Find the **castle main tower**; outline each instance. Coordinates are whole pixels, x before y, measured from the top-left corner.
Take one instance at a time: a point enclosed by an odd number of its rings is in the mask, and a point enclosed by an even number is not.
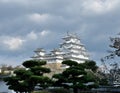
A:
[[[63,52],[63,59],[66,60],[71,60],[75,61],[79,63],[82,63],[86,61],[87,60],[89,60],[89,56],[84,46],[80,41],[80,40],[76,34],[71,34],[67,33],[67,35],[63,38],[63,42],[61,45],[60,43],[61,49]]]

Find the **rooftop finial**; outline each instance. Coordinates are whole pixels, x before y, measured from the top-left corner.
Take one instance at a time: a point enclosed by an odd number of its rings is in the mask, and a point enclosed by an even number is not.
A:
[[[67,32],[67,35],[69,35],[69,29]]]

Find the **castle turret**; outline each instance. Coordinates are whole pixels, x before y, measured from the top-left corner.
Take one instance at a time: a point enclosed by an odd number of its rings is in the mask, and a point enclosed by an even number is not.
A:
[[[44,49],[42,48],[38,48],[34,51],[35,53],[35,55],[31,58],[35,59],[44,60],[47,59],[45,57],[46,53]]]

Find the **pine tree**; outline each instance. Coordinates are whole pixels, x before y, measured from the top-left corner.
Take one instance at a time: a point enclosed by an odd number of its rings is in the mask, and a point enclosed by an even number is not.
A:
[[[64,64],[68,66],[70,66],[64,70],[61,74],[57,74],[53,75],[53,77],[55,80],[55,85],[58,86],[62,86],[66,88],[73,88],[74,93],[78,93],[78,89],[85,89],[93,87],[96,87],[94,86],[96,81],[95,79],[97,78],[90,76],[90,75],[86,69],[91,69],[91,65],[89,64],[92,64],[93,68],[92,66],[92,70],[95,71],[97,68],[96,64],[93,65],[93,62],[89,63],[91,62],[87,62],[79,64],[77,62],[69,60],[65,61],[63,61],[62,64]],[[92,85],[91,84],[90,86],[86,84],[89,82],[94,82]]]
[[[50,69],[42,66],[46,64],[46,62],[45,61],[33,60],[28,60],[24,62],[23,63],[22,65],[26,68],[22,69],[18,69],[14,71],[14,74],[16,75],[7,78],[6,77],[4,81],[8,83],[6,84],[10,87],[8,88],[11,89],[17,92],[22,92],[20,93],[25,92],[30,92],[34,90],[35,86],[41,86],[39,87],[46,89],[44,88],[48,87],[51,82],[51,79],[45,76],[44,77],[44,73],[49,73],[50,71]]]

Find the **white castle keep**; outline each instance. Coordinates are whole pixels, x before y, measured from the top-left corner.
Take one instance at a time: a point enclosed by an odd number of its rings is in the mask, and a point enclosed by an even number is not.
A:
[[[62,43],[61,43],[59,48],[54,49],[51,51],[49,52],[51,53],[46,53],[46,52],[43,48],[39,48],[34,51],[35,53],[35,54],[32,58],[34,59],[43,60],[47,61],[48,65],[50,63],[60,63],[65,60],[71,60],[75,61],[79,63],[82,63],[86,61],[87,60],[89,60],[89,56],[84,46],[80,41],[80,40],[76,34],[72,34],[68,33],[67,34],[63,39],[62,37],[63,41]]]

